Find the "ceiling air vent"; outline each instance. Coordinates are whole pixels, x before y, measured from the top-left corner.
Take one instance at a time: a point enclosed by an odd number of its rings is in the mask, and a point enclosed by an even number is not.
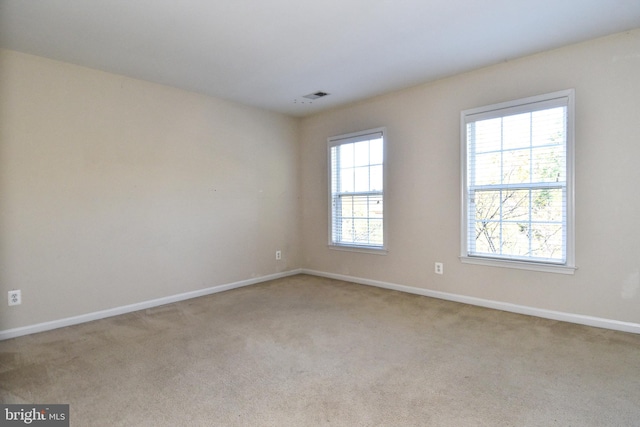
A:
[[[320,91],[317,92],[303,96],[305,98],[313,100],[329,95],[328,93]]]

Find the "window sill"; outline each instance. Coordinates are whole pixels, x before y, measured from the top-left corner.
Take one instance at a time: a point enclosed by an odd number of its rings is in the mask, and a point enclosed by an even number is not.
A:
[[[363,246],[351,245],[340,245],[328,244],[329,249],[342,251],[353,252],[366,253],[378,255],[387,255],[388,252],[386,248],[376,248]]]
[[[577,267],[563,265],[546,263],[542,263],[496,259],[478,257],[460,256],[461,262],[467,264],[481,265],[497,267],[519,269],[543,272],[562,274],[573,275]]]

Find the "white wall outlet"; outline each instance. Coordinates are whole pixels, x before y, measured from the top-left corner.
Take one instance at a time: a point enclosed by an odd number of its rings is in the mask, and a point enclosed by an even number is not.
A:
[[[19,290],[12,290],[8,292],[8,304],[9,306],[20,305],[21,303],[21,291]]]
[[[435,265],[435,273],[438,274],[442,275],[443,273],[443,263],[439,262],[436,262]]]
[[[279,250],[277,250],[275,255],[276,259],[277,260],[281,260],[282,258],[282,252]]]

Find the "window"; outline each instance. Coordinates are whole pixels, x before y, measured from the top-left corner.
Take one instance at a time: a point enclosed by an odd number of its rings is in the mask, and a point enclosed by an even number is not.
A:
[[[514,267],[571,274],[574,270],[573,171],[573,89],[464,111],[461,115],[462,138],[462,262]]]
[[[329,241],[330,247],[380,251],[385,251],[384,197],[385,153],[385,128],[380,128],[328,138],[329,159],[330,219]]]

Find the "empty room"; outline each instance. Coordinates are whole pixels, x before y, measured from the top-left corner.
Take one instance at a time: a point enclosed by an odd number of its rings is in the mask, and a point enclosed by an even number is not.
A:
[[[640,145],[640,2],[633,0],[296,1],[0,0],[0,425],[151,426],[637,426],[640,419]]]

